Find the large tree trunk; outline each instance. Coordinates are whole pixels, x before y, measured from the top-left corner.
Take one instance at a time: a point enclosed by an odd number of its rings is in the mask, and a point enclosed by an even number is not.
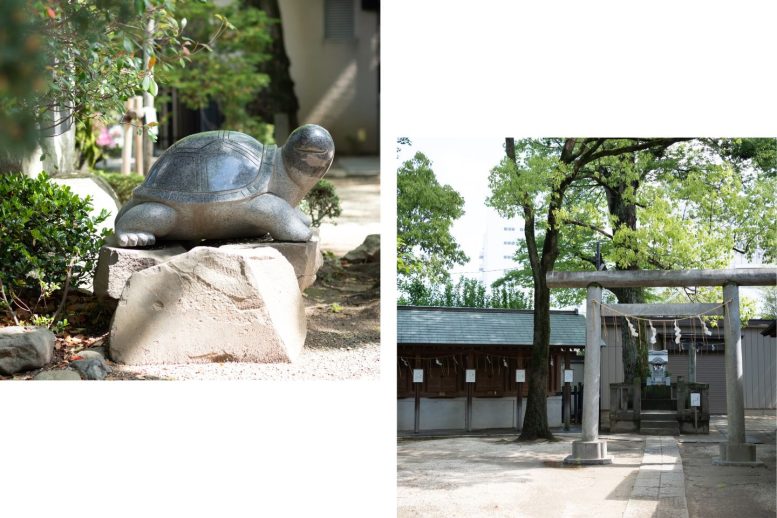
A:
[[[270,83],[249,106],[249,112],[258,115],[265,121],[275,125],[275,139],[278,143],[285,141],[289,133],[299,125],[298,118],[299,103],[294,90],[294,83],[290,74],[290,61],[286,52],[284,40],[282,20],[278,0],[249,0],[247,4],[260,8],[271,18],[278,21],[269,28],[273,41],[268,50],[272,57],[259,66],[259,71],[268,74],[270,78]]]
[[[518,440],[533,440],[539,438],[545,438],[552,439],[553,437],[548,425],[547,412],[547,395],[550,323],[550,292],[544,280],[546,272],[541,272],[535,278],[534,303],[534,330],[531,363],[528,372],[529,391],[526,401],[526,409],[522,431]],[[537,282],[539,277],[543,278],[542,282]]]
[[[638,331],[639,337],[633,337],[625,318],[618,316],[618,323],[622,340],[622,361],[624,372],[624,383],[632,384],[635,377],[643,378],[647,372],[647,341],[645,324],[639,325],[635,319],[632,323]],[[625,185],[619,185],[617,189],[607,188],[606,190],[609,214],[615,218],[614,229],[624,226],[634,231],[637,227],[637,207],[632,203],[627,203],[623,196],[625,189]],[[644,288],[619,288],[611,289],[620,304],[645,303]],[[616,270],[637,270],[637,266],[616,266]],[[639,186],[639,182],[635,181],[630,185],[636,191]]]

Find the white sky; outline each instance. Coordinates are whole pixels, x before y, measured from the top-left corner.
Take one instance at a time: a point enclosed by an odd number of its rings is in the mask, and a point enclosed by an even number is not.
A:
[[[463,139],[415,138],[408,136],[414,144],[410,147],[403,146],[399,157],[398,164],[410,158],[418,151],[422,152],[433,162],[432,166],[439,183],[449,185],[465,198],[465,214],[453,223],[451,233],[471,261],[466,265],[457,265],[452,272],[475,272],[478,268],[478,257],[483,241],[484,225],[498,217],[495,211],[484,204],[490,193],[488,186],[488,177],[490,169],[498,163],[504,155],[503,140],[496,137],[487,139],[481,138]]]

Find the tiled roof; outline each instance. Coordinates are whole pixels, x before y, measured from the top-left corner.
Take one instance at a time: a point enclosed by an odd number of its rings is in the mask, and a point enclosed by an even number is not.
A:
[[[397,340],[399,344],[508,345],[532,345],[533,337],[533,312],[524,310],[507,310],[495,309],[398,306],[397,317]],[[550,345],[561,346],[584,347],[586,342],[586,318],[575,311],[553,311],[551,315],[551,330]]]

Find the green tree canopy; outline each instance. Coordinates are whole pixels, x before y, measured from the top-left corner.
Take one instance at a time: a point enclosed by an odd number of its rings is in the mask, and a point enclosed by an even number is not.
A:
[[[413,158],[404,162],[397,171],[397,260],[398,284],[400,289],[413,279],[434,284],[443,282],[449,278],[448,270],[457,264],[464,264],[468,259],[450,232],[453,221],[463,215],[464,199],[452,187],[438,183],[432,167],[432,163],[422,152],[417,152]]]

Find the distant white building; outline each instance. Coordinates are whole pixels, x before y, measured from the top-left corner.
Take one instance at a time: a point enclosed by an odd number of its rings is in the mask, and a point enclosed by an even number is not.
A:
[[[477,278],[488,287],[511,269],[519,268],[521,265],[514,259],[518,241],[523,239],[523,220],[520,218],[504,219],[493,213],[486,219],[481,250],[478,259],[478,271]]]

